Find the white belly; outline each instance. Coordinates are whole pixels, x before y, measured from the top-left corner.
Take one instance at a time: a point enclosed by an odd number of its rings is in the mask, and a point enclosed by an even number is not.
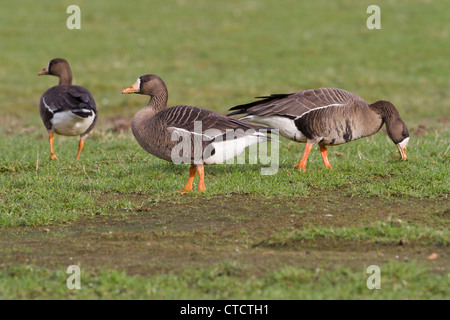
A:
[[[74,114],[70,111],[64,111],[60,112],[54,114],[53,118],[51,120],[54,130],[57,134],[71,136],[83,135],[92,124],[95,118],[95,113],[86,118],[82,118]]]
[[[230,140],[221,141],[213,142],[212,145],[215,151],[214,155],[211,156],[204,154],[205,159],[204,160],[204,164],[218,164],[223,163],[231,159],[240,154],[248,147],[261,142],[267,141],[267,137],[260,133],[256,133],[252,135],[248,135],[243,137]]]
[[[295,125],[294,120],[285,117],[277,116],[269,116],[263,117],[255,115],[250,115],[240,119],[243,120],[259,123],[270,127],[279,130],[279,134],[284,137],[288,139],[300,142],[306,142],[307,138],[299,131]]]

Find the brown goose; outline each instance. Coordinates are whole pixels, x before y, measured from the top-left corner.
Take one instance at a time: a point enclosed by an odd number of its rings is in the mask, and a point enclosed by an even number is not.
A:
[[[97,110],[95,102],[90,92],[86,89],[80,86],[72,85],[72,74],[68,63],[65,59],[57,58],[50,61],[47,67],[38,73],[38,75],[53,75],[59,77],[59,84],[47,90],[40,99],[40,114],[45,126],[49,132],[50,152],[50,159],[54,160],[58,160],[53,148],[54,133],[67,136],[80,136],[78,152],[76,158],[78,160],[84,145],[84,141],[95,125],[97,117]]]
[[[270,139],[258,130],[264,128],[256,126],[230,118],[215,112],[195,106],[181,105],[166,108],[168,97],[168,90],[162,79],[156,75],[148,74],[138,78],[132,86],[122,91],[123,94],[136,93],[152,96],[146,107],[137,112],[132,120],[131,127],[134,136],[141,147],[151,154],[167,161],[178,163],[190,163],[189,178],[183,192],[192,191],[193,181],[197,171],[199,175],[198,191],[206,190],[204,182],[204,164],[219,164],[240,154],[247,147]],[[182,150],[183,155],[179,156]]]
[[[246,115],[239,120],[244,120],[267,125],[278,129],[281,135],[293,141],[306,142],[305,150],[301,161],[295,165],[301,170],[305,170],[308,156],[314,144],[319,144],[324,163],[326,168],[332,168],[327,156],[327,146],[341,144],[364,137],[372,135],[379,131],[385,122],[388,135],[397,146],[403,160],[407,159],[406,150],[409,139],[408,129],[393,104],[387,101],[378,101],[369,105],[360,97],[350,92],[341,89],[331,88],[323,88],[300,91],[290,94],[275,94],[263,97],[257,97],[263,99],[254,102],[233,107],[229,116],[241,114]]]

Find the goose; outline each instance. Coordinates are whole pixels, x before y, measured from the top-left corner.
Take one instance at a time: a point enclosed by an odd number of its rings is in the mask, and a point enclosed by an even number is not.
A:
[[[76,158],[78,161],[84,145],[85,140],[94,127],[97,119],[97,110],[95,101],[90,92],[86,89],[80,86],[72,85],[72,75],[70,67],[67,61],[61,58],[57,58],[51,60],[46,67],[41,70],[37,75],[51,75],[59,77],[59,84],[48,89],[42,96],[40,100],[40,115],[49,134],[50,150],[50,160],[58,160],[53,148],[54,133],[66,136],[80,136],[78,151]]]
[[[204,174],[204,164],[219,164],[240,154],[246,147],[270,140],[262,131],[263,127],[252,125],[200,107],[185,105],[178,105],[167,108],[168,92],[166,85],[159,76],[152,74],[147,74],[138,78],[134,84],[122,91],[123,95],[133,93],[151,96],[148,104],[134,115],[131,122],[131,130],[139,145],[150,154],[170,162],[191,164],[189,171],[189,179],[181,193],[192,191],[193,182],[197,172],[199,177],[198,191],[205,191]]]
[[[289,94],[276,94],[255,98],[260,100],[230,108],[228,116],[243,115],[240,120],[263,124],[278,129],[280,134],[288,139],[306,144],[303,156],[300,162],[294,165],[300,170],[306,171],[307,158],[314,144],[318,144],[326,168],[332,168],[328,159],[326,146],[338,145],[377,133],[385,123],[388,135],[397,147],[403,160],[407,160],[406,150],[409,140],[409,132],[404,122],[400,117],[399,112],[391,102],[382,100],[369,104],[356,94],[338,88],[321,88],[300,91]]]

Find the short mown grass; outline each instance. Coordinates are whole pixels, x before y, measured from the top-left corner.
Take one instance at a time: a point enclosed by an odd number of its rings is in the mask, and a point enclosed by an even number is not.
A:
[[[126,298],[184,299],[329,299],[364,298],[387,299],[448,299],[448,196],[450,192],[449,134],[450,101],[448,3],[444,1],[390,1],[381,3],[381,30],[368,30],[366,24],[368,2],[340,1],[201,1],[134,1],[132,5],[123,1],[78,1],[82,19],[80,31],[66,29],[67,7],[72,3],[24,0],[19,3],[5,2],[0,11],[0,204],[0,267],[0,295],[2,299],[72,298],[103,299]],[[138,76],[152,72],[161,76],[169,88],[169,105],[192,104],[225,114],[230,107],[252,101],[257,96],[323,87],[337,87],[356,93],[368,101],[390,100],[398,109],[411,134],[407,161],[400,161],[398,151],[383,129],[373,136],[328,149],[333,170],[325,170],[317,146],[310,154],[306,172],[299,172],[293,165],[300,160],[304,145],[280,138],[278,171],[273,175],[260,175],[264,164],[206,166],[206,193],[178,194],[188,179],[188,165],[177,165],[155,158],[140,148],[129,130],[117,134],[115,120],[127,121],[148,102],[148,97],[121,95],[121,90],[130,85]],[[157,215],[157,224],[144,224],[157,233],[158,251],[162,256],[155,271],[167,265],[184,267],[185,271],[142,272],[146,266],[126,271],[104,263],[100,256],[94,268],[84,269],[82,291],[69,291],[65,286],[66,273],[51,263],[59,257],[72,258],[71,251],[58,255],[41,247],[46,238],[32,237],[33,247],[26,242],[23,234],[68,225],[74,229],[89,227],[106,217],[120,217],[122,229],[130,217],[149,219]],[[38,113],[39,97],[58,80],[53,77],[38,77],[36,73],[55,57],[65,57],[71,65],[75,83],[91,90],[99,110],[98,125],[87,140],[79,162],[75,161],[78,138],[56,136],[55,149],[60,161],[50,161],[47,135]],[[352,243],[373,248],[375,258],[379,249],[397,250],[399,240],[410,254],[423,250],[417,262],[401,263],[390,256],[382,261],[382,290],[368,291],[363,268],[345,255],[339,257],[339,265],[333,265],[334,253]],[[320,251],[315,259],[304,258],[273,267],[266,259],[243,265],[230,257],[235,243],[244,243],[252,255],[270,255],[269,261],[282,262],[312,247]],[[147,243],[118,241],[110,248],[101,235],[90,242],[69,238],[87,258],[97,257],[84,252],[98,242],[112,252],[122,245],[146,248]],[[328,213],[333,214],[348,203],[356,205],[335,223],[323,219],[322,203],[329,203]],[[396,203],[395,215],[411,217],[415,221],[388,222],[392,203]],[[226,253],[223,262],[210,266],[208,261],[220,251]],[[167,217],[166,206],[175,205],[180,217]],[[378,203],[377,211],[357,206],[356,202]],[[233,228],[255,214],[257,218],[245,227]],[[216,203],[205,218],[202,203]],[[404,213],[398,207],[397,199],[410,204]],[[425,258],[433,251],[439,252],[436,262]],[[205,260],[197,269],[188,267],[198,259]],[[230,230],[223,239],[215,228]],[[22,257],[37,252],[29,262]],[[207,250],[200,253],[194,250],[203,245]],[[131,262],[140,262],[142,258],[129,257]],[[184,254],[170,252],[181,247]]]
[[[288,299],[444,299],[449,292],[442,287],[442,282],[448,283],[447,275],[433,274],[431,277],[427,268],[415,263],[390,262],[380,267],[380,289],[369,290],[366,283],[371,273],[366,271],[368,266],[358,268],[339,267],[331,272],[320,268],[313,269],[286,267],[269,273],[263,277],[253,277],[248,267],[228,262],[202,270],[188,269],[182,274],[163,274],[150,277],[133,277],[115,270],[104,270],[97,273],[80,273],[81,289],[68,289],[66,283],[71,273],[62,271],[54,272],[47,269],[25,266],[17,266],[6,271],[0,271],[0,299],[39,299],[43,297],[50,299],[143,299],[185,299],[189,300],[206,299],[267,299],[271,300]],[[178,309],[169,312],[179,313]]]
[[[45,224],[73,219],[83,215],[106,213],[103,208],[95,206],[95,199],[107,192],[123,194],[136,193],[147,195],[149,200],[162,198],[169,201],[180,198],[179,192],[187,181],[189,165],[176,165],[153,157],[140,148],[130,133],[118,135],[110,133],[93,135],[87,142],[80,161],[74,160],[77,149],[77,138],[57,137],[54,148],[61,161],[49,161],[48,156],[48,142],[39,135],[20,137],[2,136],[0,142],[10,153],[0,155],[0,206],[2,213],[0,223],[5,226]],[[442,198],[450,194],[449,173],[449,154],[445,147],[449,137],[443,136],[438,138],[431,132],[412,142],[408,151],[409,161],[400,161],[396,146],[382,133],[344,145],[330,148],[329,157],[334,169],[325,170],[318,150],[313,150],[309,158],[306,172],[300,172],[294,166],[302,155],[304,145],[284,139],[279,144],[279,168],[275,175],[261,175],[261,169],[270,167],[261,163],[237,165],[226,164],[206,167],[206,184],[207,190],[204,194],[192,193],[194,197],[218,194],[250,194],[271,197],[309,196],[324,191],[340,190],[349,196],[369,197],[376,196],[383,197]]]
[[[332,228],[314,227],[314,226],[297,231],[275,235],[273,242],[268,242],[272,245],[284,245],[288,242],[292,242],[310,240],[314,240],[319,238],[323,238],[329,241],[357,241],[368,242],[376,244],[395,244],[400,245],[413,242],[427,245],[446,246],[450,245],[450,231],[446,228],[441,230],[434,228],[406,224],[402,222],[378,222],[368,226],[358,227],[353,226],[345,227]]]

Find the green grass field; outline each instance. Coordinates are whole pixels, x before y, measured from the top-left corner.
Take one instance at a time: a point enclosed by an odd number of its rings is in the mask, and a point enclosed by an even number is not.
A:
[[[368,1],[156,1],[77,1],[81,9],[81,30],[69,30],[66,26],[68,2],[27,1],[3,3],[0,12],[0,259],[0,299],[448,299],[450,195],[449,143],[450,105],[450,49],[448,15],[450,4],[444,1],[381,1],[381,30],[369,30],[366,26]],[[293,167],[300,160],[304,145],[281,138],[278,171],[275,175],[261,175],[262,164],[208,166],[205,170],[206,193],[178,194],[188,179],[188,165],[175,165],[151,156],[139,147],[129,130],[117,130],[148,102],[148,97],[120,93],[140,76],[149,73],[160,75],[169,88],[169,105],[192,104],[225,114],[230,107],[251,101],[257,96],[324,87],[337,87],[356,93],[368,101],[389,100],[397,107],[411,134],[407,161],[399,161],[398,150],[383,130],[373,136],[328,149],[333,170],[325,170],[317,146],[310,155],[306,173]],[[55,136],[55,151],[61,161],[50,161],[47,134],[39,116],[38,105],[44,90],[58,83],[56,77],[37,77],[37,73],[53,58],[65,57],[71,65],[75,84],[87,87],[96,100],[99,111],[98,125],[87,140],[79,162],[75,161],[78,138]],[[81,290],[69,290],[66,285],[68,265],[81,266]],[[366,268],[371,265],[381,266],[381,290],[368,290]]]

